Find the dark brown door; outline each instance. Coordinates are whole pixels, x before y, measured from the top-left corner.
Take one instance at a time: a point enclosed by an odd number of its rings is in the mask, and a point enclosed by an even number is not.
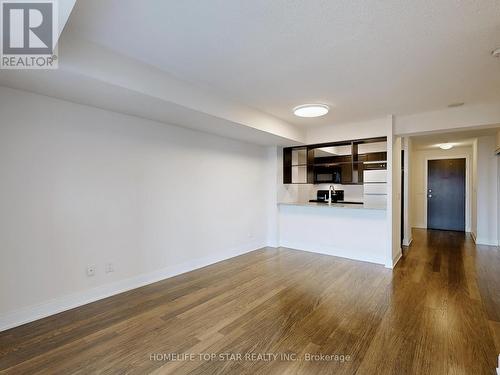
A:
[[[428,160],[428,167],[427,214],[427,225],[429,229],[434,229],[460,231],[465,231],[465,202],[466,180],[466,163],[465,159],[444,159],[442,160]]]

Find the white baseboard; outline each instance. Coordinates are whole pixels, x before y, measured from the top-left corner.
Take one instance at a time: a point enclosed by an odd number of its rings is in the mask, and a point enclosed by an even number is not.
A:
[[[400,250],[393,259],[392,262],[392,264],[386,264],[385,267],[389,269],[393,269],[402,257],[402,253],[401,248]]]
[[[282,242],[279,247],[283,247],[303,251],[307,252],[333,256],[357,261],[361,261],[375,264],[384,265],[384,263],[382,260],[375,257],[370,258],[357,256],[355,253],[353,256],[353,251],[344,250],[344,249],[333,248],[330,246],[312,246],[309,244],[297,243],[293,242]]]
[[[279,246],[279,242],[275,240],[271,241],[267,241],[266,247],[274,248],[278,248]]]
[[[222,261],[237,256],[265,247],[265,244],[256,244],[249,247],[238,248],[201,258],[168,267],[148,273],[143,274],[130,278],[110,283],[86,290],[55,298],[51,300],[35,305],[28,306],[17,310],[5,313],[0,315],[0,332],[12,328],[80,306],[102,299],[156,282]]]
[[[411,244],[413,240],[413,239],[411,236],[408,240],[406,237],[403,241],[403,245],[407,247],[409,247]]]
[[[471,231],[470,233],[472,238],[474,242],[475,244],[476,242],[476,234],[475,233]]]
[[[412,228],[423,229],[427,229],[427,226],[423,224],[414,224]]]
[[[495,246],[499,246],[498,242],[494,239],[490,239],[479,237],[473,232],[470,232],[472,238],[475,243],[475,244],[480,245]]]
[[[476,244],[479,245],[495,246],[499,246],[498,245],[497,241],[490,239],[482,238],[478,238],[474,236],[473,237],[473,238]]]

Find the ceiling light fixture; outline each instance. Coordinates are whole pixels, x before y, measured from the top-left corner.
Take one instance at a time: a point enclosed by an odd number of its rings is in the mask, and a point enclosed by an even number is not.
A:
[[[454,146],[450,143],[443,143],[445,144],[440,144],[439,147],[443,150],[448,150],[452,148]]]
[[[495,49],[497,50],[492,51],[492,56],[494,57],[498,57],[496,58],[500,57],[500,48]]]
[[[299,117],[305,117],[309,118],[314,117],[318,117],[326,115],[329,111],[329,106],[324,104],[306,104],[295,107],[293,110],[294,114]]]

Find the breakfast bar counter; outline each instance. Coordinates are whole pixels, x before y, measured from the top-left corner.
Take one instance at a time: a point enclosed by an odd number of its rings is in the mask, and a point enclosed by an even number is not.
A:
[[[388,233],[387,211],[385,205],[369,204],[327,203],[305,202],[289,202],[287,203],[279,203],[279,244],[283,247],[331,255],[390,266],[392,262]]]
[[[359,203],[330,203],[308,202],[283,202],[278,204],[285,207],[285,205],[292,206],[317,207],[328,208],[350,209],[367,210],[386,210],[386,204],[382,204],[372,203],[369,204],[365,203],[357,204]]]

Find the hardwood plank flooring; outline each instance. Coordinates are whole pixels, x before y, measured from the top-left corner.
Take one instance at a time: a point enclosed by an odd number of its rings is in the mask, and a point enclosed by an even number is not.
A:
[[[372,264],[288,249],[263,249],[59,314],[0,333],[0,372],[11,374],[147,374],[404,374],[494,374],[500,349],[500,251],[493,247],[476,246],[468,236],[454,232],[415,230],[413,244],[393,271]],[[179,357],[168,360],[169,353],[174,353]]]

